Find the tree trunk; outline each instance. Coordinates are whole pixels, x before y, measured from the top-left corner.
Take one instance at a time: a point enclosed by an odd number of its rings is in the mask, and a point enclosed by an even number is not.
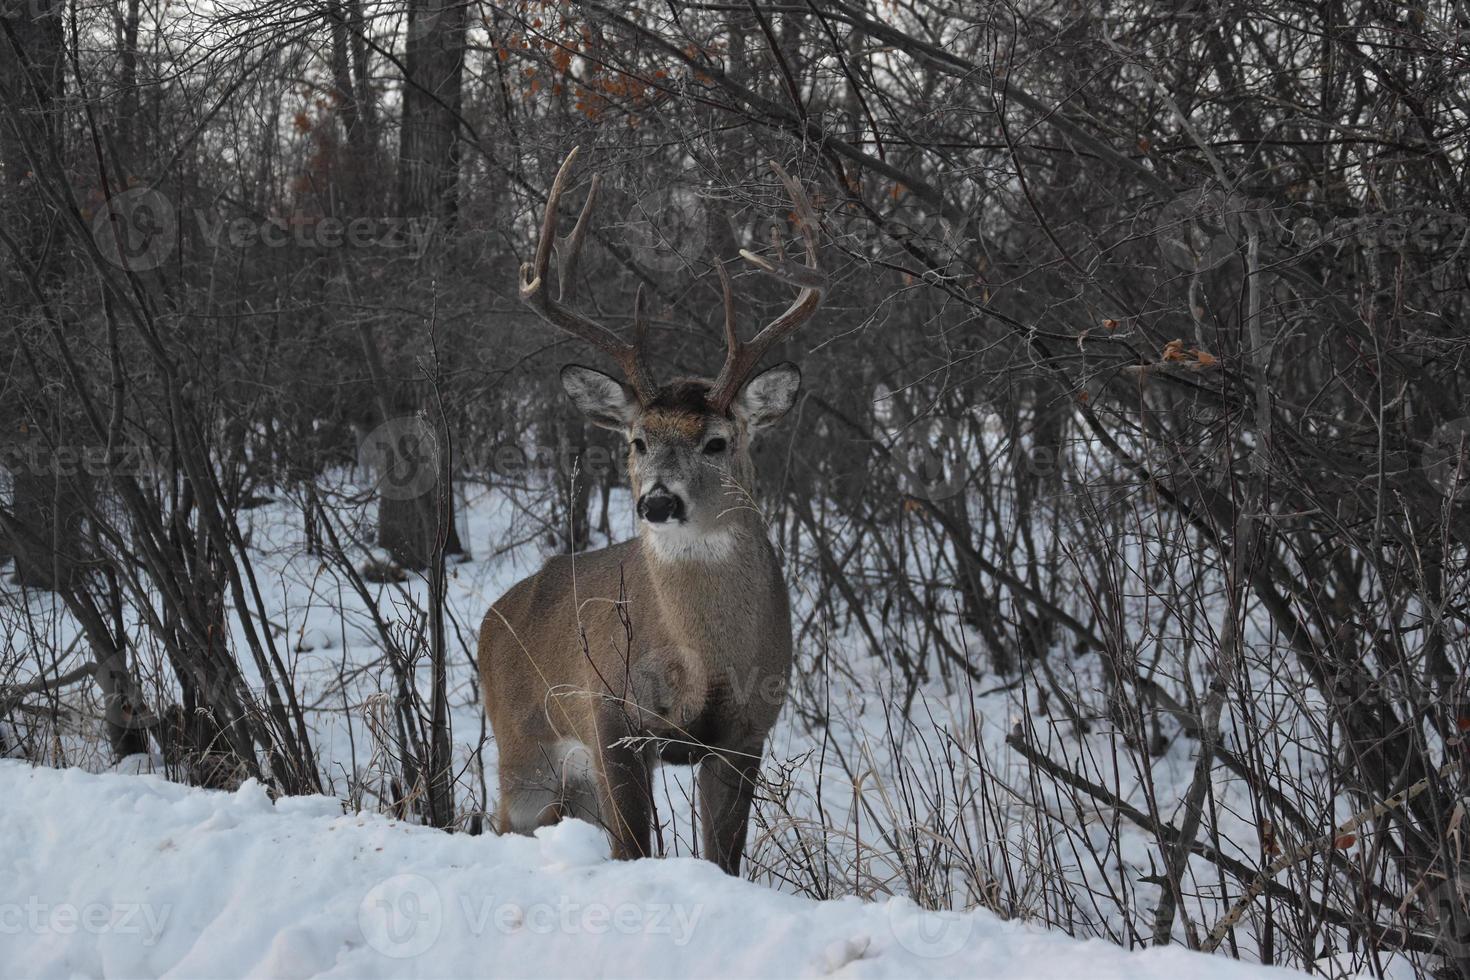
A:
[[[72,589],[80,584],[83,572],[84,552],[81,532],[85,498],[75,481],[82,477],[21,470],[13,475],[13,500],[11,510],[21,530],[8,544],[15,557],[15,579],[18,584],[51,590]]]
[[[55,0],[32,0],[6,11],[0,43],[0,95],[7,109],[0,124],[0,165],[3,169],[4,189],[0,202],[8,230],[42,290],[50,294],[59,288],[61,276],[60,252],[51,240],[54,216],[33,186],[36,162],[31,155],[55,144],[52,114],[62,95],[63,5]],[[26,404],[24,397],[12,402],[2,429],[8,438],[20,434],[24,444],[12,458],[12,511],[19,528],[0,548],[15,556],[17,582],[43,588],[70,586],[78,573],[80,516],[83,499],[75,483],[82,474],[63,473],[53,447],[33,437],[39,406]],[[0,279],[0,295],[8,325],[0,346],[20,350],[32,313],[40,314],[38,300],[22,276]],[[54,423],[47,430],[54,437],[62,428]]]
[[[452,226],[457,211],[459,167],[458,124],[465,45],[465,5],[451,0],[412,0],[409,9],[397,190],[399,215],[433,218],[441,238]],[[426,569],[433,559],[440,516],[448,514],[445,554],[462,553],[453,518],[452,469],[447,446],[441,446],[440,460],[414,455],[412,447],[404,446],[408,455],[400,464],[414,473],[431,466],[446,477],[417,495],[385,494],[380,497],[378,542],[403,568]],[[433,399],[422,382],[405,382],[388,391],[385,373],[376,371],[380,399],[398,410],[385,418],[407,418]],[[417,370],[406,368],[394,373],[399,377],[412,377]],[[432,253],[421,261],[440,261],[442,257]],[[438,411],[427,413],[437,421]]]

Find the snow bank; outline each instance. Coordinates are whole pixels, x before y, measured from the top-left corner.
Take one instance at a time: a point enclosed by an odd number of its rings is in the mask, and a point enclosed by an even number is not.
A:
[[[344,815],[338,801],[322,797],[271,800],[255,782],[230,795],[188,788],[149,776],[97,775],[0,761],[0,975],[8,977],[96,977],[803,976],[886,977],[961,976],[1126,978],[1242,978],[1268,971],[1175,948],[1130,953],[1097,940],[1085,943],[978,912],[956,915],[923,912],[909,900],[816,902],[726,877],[708,863],[689,858],[612,863],[600,832],[575,820],[541,832],[536,839],[453,836],[371,815]]]

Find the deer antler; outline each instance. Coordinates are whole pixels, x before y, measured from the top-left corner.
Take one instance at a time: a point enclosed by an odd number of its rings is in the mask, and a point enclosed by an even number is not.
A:
[[[587,198],[570,235],[564,239],[556,239],[558,205],[580,147],[574,147],[564,160],[549,191],[534,263],[522,263],[519,272],[519,293],[521,301],[533,309],[547,322],[603,351],[618,364],[638,398],[646,404],[654,398],[658,388],[641,354],[646,328],[642,313],[642,289],[640,285],[635,302],[633,344],[625,343],[607,327],[561,304],[568,290],[587,231],[588,222],[600,185],[600,175],[593,175]],[[558,299],[551,299],[548,285],[550,257],[555,245],[558,261]]]
[[[772,244],[777,257],[772,260],[742,249],[741,254],[745,260],[766,273],[787,284],[800,287],[798,295],[783,313],[767,325],[749,342],[740,342],[736,334],[733,296],[729,279],[722,263],[716,263],[724,294],[725,326],[727,357],[708,397],[708,402],[718,411],[726,413],[744,383],[767,350],[793,333],[812,316],[820,303],[827,284],[817,265],[817,219],[809,201],[799,184],[774,160],[769,164],[785,187],[795,208],[805,244],[806,261],[804,265],[787,260],[782,250],[776,230],[772,229]]]

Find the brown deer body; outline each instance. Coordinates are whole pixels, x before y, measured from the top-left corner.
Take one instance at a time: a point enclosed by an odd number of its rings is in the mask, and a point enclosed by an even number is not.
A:
[[[791,307],[748,344],[736,340],[730,280],[717,262],[725,297],[726,363],[715,381],[685,380],[658,387],[642,360],[641,294],[635,305],[635,342],[624,345],[611,331],[551,299],[546,285],[560,197],[577,151],[571,151],[552,186],[534,265],[521,267],[521,297],[547,320],[603,350],[621,365],[629,383],[575,364],[562,370],[562,386],[594,423],[626,435],[639,536],[599,551],[554,557],[495,603],[480,627],[479,663],[488,714],[499,750],[500,794],[496,820],[500,831],[526,833],[570,815],[599,823],[608,831],[617,858],[651,855],[651,770],[660,761],[697,764],[703,853],[733,875],[739,871],[755,784],[767,734],[782,707],[793,657],[787,589],[754,500],[750,441],[755,431],[778,420],[794,403],[801,380],[795,365],[782,364],[750,378],[759,356],[811,316],[821,298],[821,282],[816,268],[815,217],[799,186],[776,167],[796,205],[806,245],[806,266],[744,254],[754,265],[801,289]],[[597,190],[596,176],[575,228],[560,250],[562,290],[566,290]]]

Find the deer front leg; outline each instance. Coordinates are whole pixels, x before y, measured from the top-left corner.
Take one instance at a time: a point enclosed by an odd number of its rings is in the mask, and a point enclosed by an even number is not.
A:
[[[620,860],[628,860],[651,855],[651,773],[646,751],[611,745],[602,750],[599,771],[594,774],[600,820],[611,838],[613,858]]]
[[[713,752],[700,761],[698,777],[702,840],[706,858],[715,862],[726,873],[738,876],[745,846],[749,814],[758,775],[761,746],[756,744],[750,752]]]

